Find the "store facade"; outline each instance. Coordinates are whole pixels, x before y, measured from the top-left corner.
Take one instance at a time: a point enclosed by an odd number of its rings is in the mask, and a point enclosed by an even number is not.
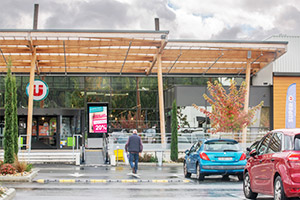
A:
[[[156,77],[145,77],[95,76],[43,76],[36,79],[43,79],[49,88],[49,95],[43,100],[34,102],[32,130],[32,148],[51,148],[71,148],[70,142],[68,143],[74,134],[80,134],[84,135],[86,132],[86,119],[85,112],[86,104],[90,102],[109,102],[109,132],[119,131],[123,130],[130,131],[122,120],[130,121],[130,123],[140,127],[141,132],[143,129],[154,128],[158,133],[160,125],[159,117],[157,80]],[[26,86],[28,85],[29,77],[16,75],[16,80],[17,84],[18,106],[19,135],[25,136],[27,127],[27,113],[28,97],[26,93]],[[198,77],[164,77],[164,84],[165,92],[176,85],[197,86],[206,87],[206,83],[210,78]],[[4,83],[5,79],[3,75],[0,81],[0,138],[2,141],[4,129],[4,95],[5,90]],[[136,116],[140,112],[140,119]]]
[[[166,130],[164,92],[178,84],[206,87],[207,79],[222,77],[243,77],[250,88],[250,77],[286,52],[286,42],[242,41],[206,41],[168,40],[168,31],[109,31],[67,30],[0,30],[0,46],[2,53],[2,58],[12,59],[11,71],[17,76],[18,98],[18,109],[20,129],[27,129],[27,139],[31,137],[37,141],[37,146],[44,146],[50,148],[68,148],[71,135],[79,133],[84,136],[86,131],[86,105],[90,102],[107,102],[109,106],[109,128],[110,132],[132,127],[140,129],[154,128],[161,133],[161,142],[164,143]],[[7,72],[7,59],[0,59],[0,100],[0,125],[4,120],[4,78]],[[49,90],[48,97],[40,101],[33,101],[35,79],[39,79],[47,83]],[[245,111],[249,107],[249,87],[245,100]],[[26,90],[27,85],[29,90],[27,97]],[[28,112],[23,112],[24,108]]]

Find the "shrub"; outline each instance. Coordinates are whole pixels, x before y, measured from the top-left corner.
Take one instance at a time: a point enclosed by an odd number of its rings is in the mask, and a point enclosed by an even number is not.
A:
[[[12,90],[12,75],[10,67],[11,66],[11,62],[9,62],[7,75],[5,79],[5,106],[5,122],[4,139],[3,143],[4,153],[4,162],[7,163],[13,163],[14,161],[14,140],[13,135],[14,137],[13,128],[13,121],[12,116],[13,118],[13,114],[12,95],[13,97]]]
[[[14,166],[10,164],[3,164],[0,169],[0,173],[3,175],[11,174],[15,174],[16,172],[16,170]]]
[[[15,160],[13,164],[13,165],[17,171],[17,172],[22,173],[25,171],[26,171],[27,167],[27,163],[23,161],[19,161],[17,156],[15,154],[15,159],[13,160]]]
[[[183,158],[185,157],[180,157],[182,158],[178,158],[176,161],[176,162],[180,162],[183,163],[185,159]]]
[[[28,172],[30,172],[32,170],[33,166],[32,164],[28,164],[25,171]]]
[[[139,157],[139,161],[142,162],[157,162],[157,158],[155,157],[151,154],[144,153],[144,155]]]
[[[1,159],[0,162],[0,168],[4,163]]]
[[[172,161],[176,161],[178,158],[178,129],[177,112],[177,107],[176,100],[174,100],[172,106],[172,120],[171,127],[172,131],[171,140],[171,152],[170,157]]]

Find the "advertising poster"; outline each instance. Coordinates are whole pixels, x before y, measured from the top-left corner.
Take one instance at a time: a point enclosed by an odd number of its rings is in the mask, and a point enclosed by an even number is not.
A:
[[[88,122],[89,134],[106,133],[108,132],[108,104],[98,103],[91,103],[93,104],[88,104]]]
[[[288,87],[286,99],[286,128],[295,128],[296,126],[296,83],[293,83]]]

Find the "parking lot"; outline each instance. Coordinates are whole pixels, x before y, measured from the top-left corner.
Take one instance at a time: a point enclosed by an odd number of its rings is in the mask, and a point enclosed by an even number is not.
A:
[[[39,173],[34,182],[30,183],[3,183],[4,186],[16,188],[17,194],[15,200],[25,200],[29,199],[34,200],[41,199],[45,200],[52,199],[100,199],[185,199],[226,199],[245,199],[242,190],[242,182],[232,175],[227,179],[222,179],[222,176],[214,176],[208,177],[201,183],[193,177],[189,179],[183,178],[182,166],[179,164],[165,165],[162,167],[158,167],[154,164],[150,165],[141,164],[139,173],[141,178],[137,179],[127,175],[129,171],[129,166],[123,166],[112,167],[104,166],[83,166],[77,167],[69,165],[41,165],[35,167],[40,169]],[[268,200],[273,198],[260,195],[258,199],[263,199]],[[37,182],[37,180],[45,180],[44,183]],[[91,182],[91,180],[107,180],[105,181],[97,181]],[[75,180],[73,181],[61,181],[63,180]]]

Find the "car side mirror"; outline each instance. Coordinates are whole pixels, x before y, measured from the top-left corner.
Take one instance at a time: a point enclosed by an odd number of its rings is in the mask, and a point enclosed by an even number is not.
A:
[[[185,153],[186,154],[188,155],[189,154],[189,150],[186,150]]]
[[[257,153],[256,149],[254,149],[250,151],[249,155],[252,157],[256,156],[257,154]]]
[[[246,151],[250,152],[252,150],[250,149],[252,148],[248,147],[247,146]]]

